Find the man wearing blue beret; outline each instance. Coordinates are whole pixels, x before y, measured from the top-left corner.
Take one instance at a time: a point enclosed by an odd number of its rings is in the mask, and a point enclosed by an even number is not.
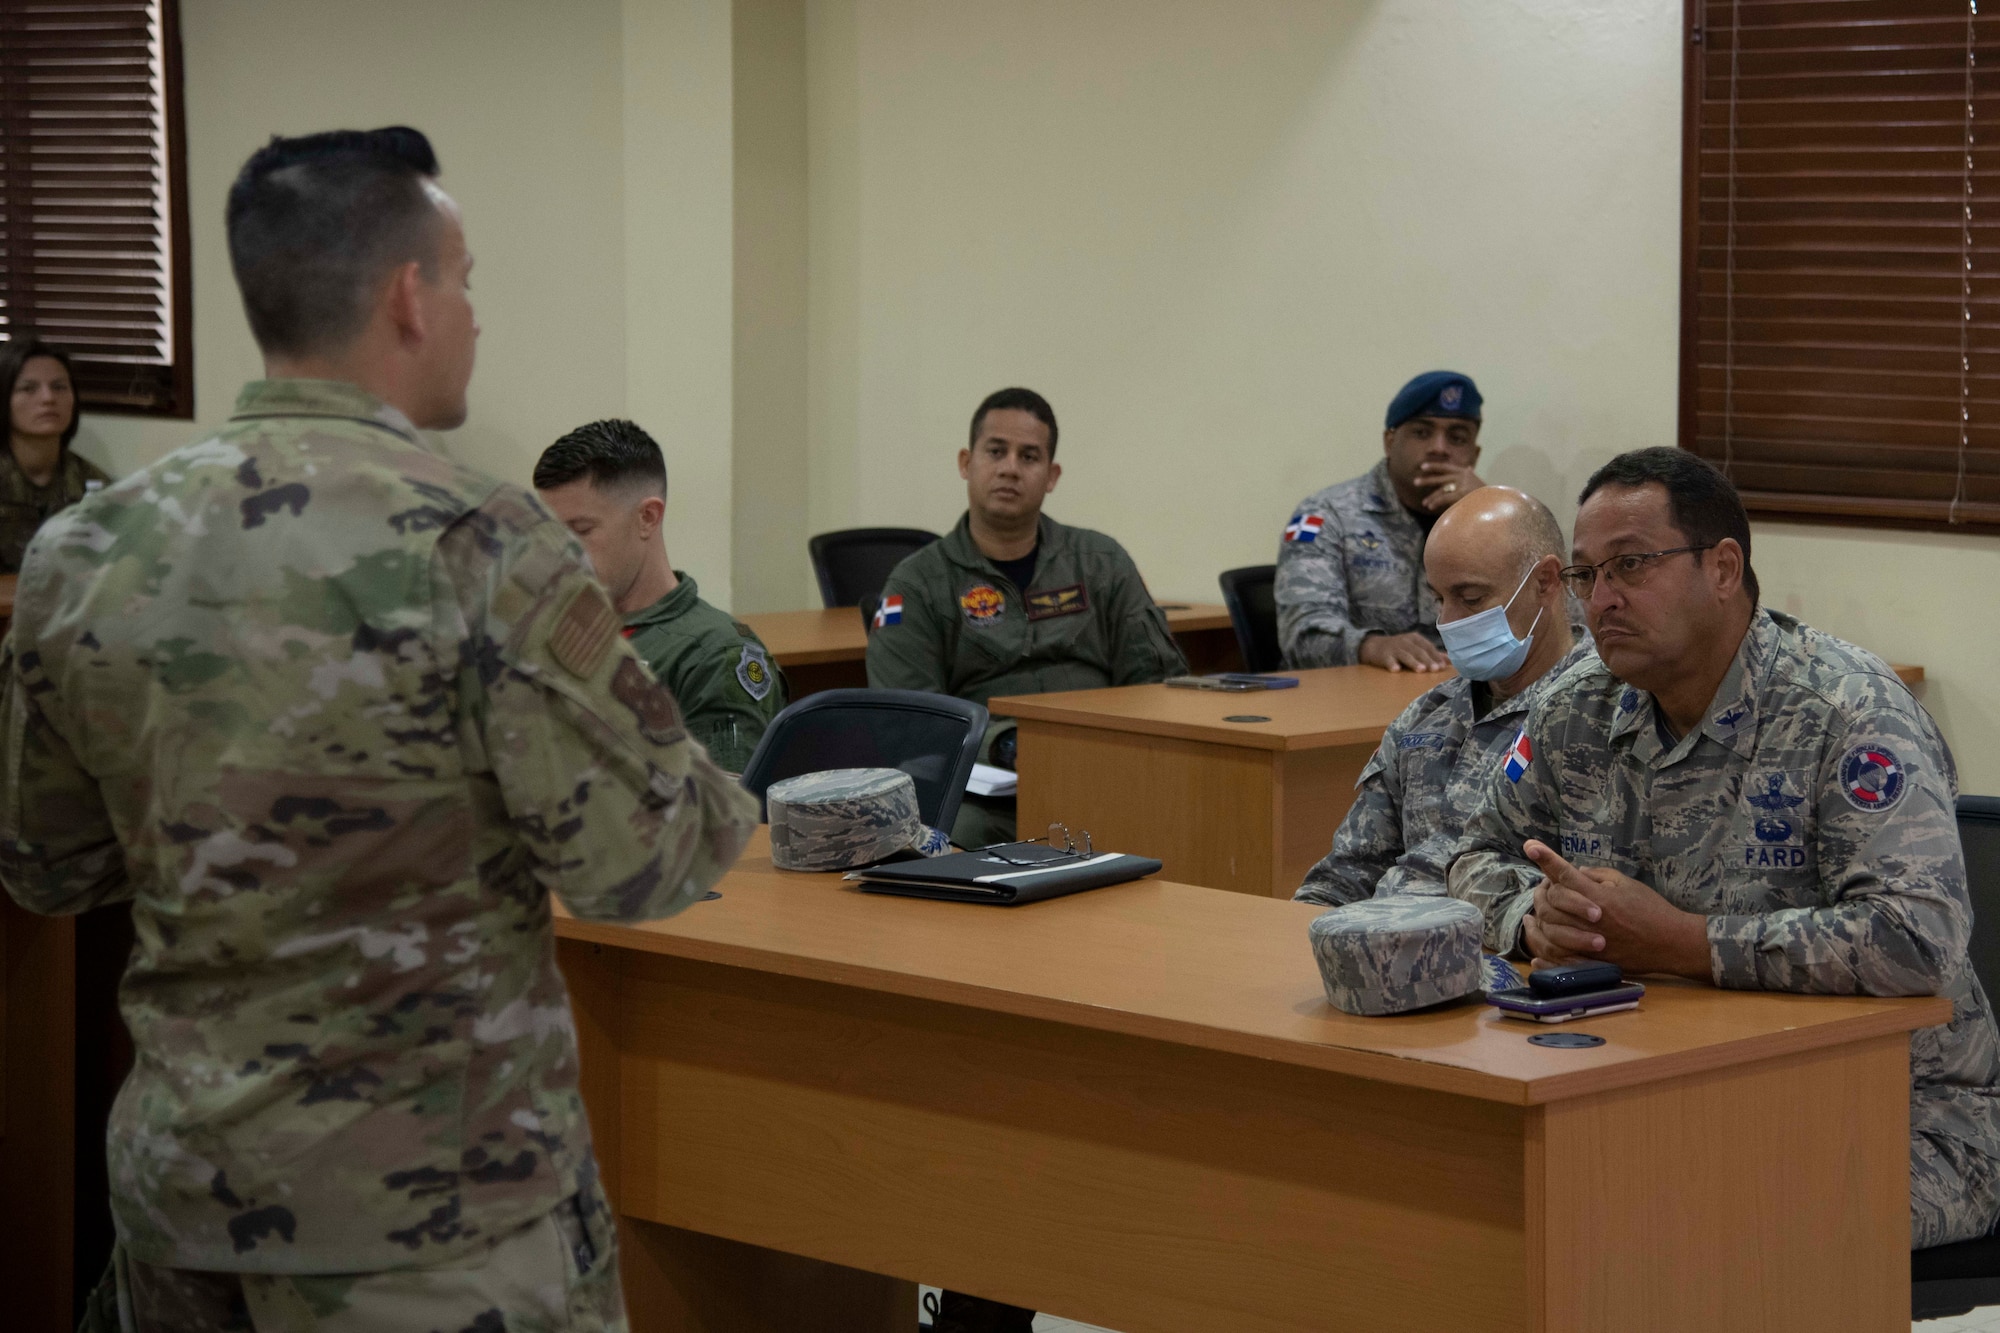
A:
[[[1424,581],[1423,546],[1431,526],[1442,511],[1484,484],[1476,474],[1482,399],[1470,376],[1443,370],[1417,375],[1396,394],[1386,414],[1383,458],[1367,474],[1323,489],[1300,502],[1283,531],[1276,567],[1275,597],[1279,635],[1287,667],[1302,668],[1364,663],[1388,670],[1442,670],[1448,663],[1436,630],[1436,604]]]

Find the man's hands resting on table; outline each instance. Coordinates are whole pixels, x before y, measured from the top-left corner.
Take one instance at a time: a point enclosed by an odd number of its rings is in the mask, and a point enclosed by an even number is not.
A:
[[[1449,666],[1449,658],[1421,632],[1412,632],[1400,634],[1371,633],[1362,640],[1357,654],[1359,663],[1394,672],[1405,670],[1418,671],[1440,671]]]
[[[1537,839],[1524,843],[1524,852],[1546,876],[1534,889],[1534,906],[1523,920],[1523,944],[1537,969],[1580,961],[1609,960],[1631,974],[1668,973],[1708,982],[1712,977],[1705,915],[1679,910],[1647,885],[1606,867],[1577,868]]]

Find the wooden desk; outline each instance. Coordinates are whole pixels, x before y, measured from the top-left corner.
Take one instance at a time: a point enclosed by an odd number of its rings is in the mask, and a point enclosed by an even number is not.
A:
[[[794,699],[826,689],[866,687],[866,628],[856,608],[827,609],[749,614],[740,618],[755,631],[788,677]],[[1226,608],[1219,605],[1164,604],[1169,625],[1196,673],[1241,669],[1241,660]]]
[[[1300,671],[1297,689],[1231,695],[1153,685],[999,698],[988,704],[994,714],[1019,718],[1019,829],[1037,834],[1053,819],[1090,832],[1099,847],[1138,851],[1163,859],[1166,875],[1183,882],[1267,896],[1289,897],[1330,846],[1333,833],[1352,802],[1354,785],[1389,723],[1415,698],[1445,677],[1353,666]],[[1228,723],[1231,716],[1268,718],[1263,722]]]
[[[18,575],[0,575],[0,632],[4,632],[14,609],[18,579]]]
[[[1273,1333],[1338,1328],[1418,1330],[1902,1330],[1908,1319],[1908,1030],[1947,1019],[1947,1001],[1747,994],[1662,982],[1639,1011],[1579,1025],[1608,1043],[1582,1052],[1529,1046],[1531,1029],[1471,1003],[1394,1019],[1356,1019],[1327,1007],[1306,941],[1313,907],[1147,881],[1011,910],[867,896],[828,876],[783,875],[758,854],[675,921],[636,928],[558,921],[561,957],[577,1009],[586,1102],[621,1225],[626,1287],[638,1333],[775,1333],[779,1330],[907,1331],[918,1280],[1136,1333]]]
[[[1019,718],[1019,829],[1037,834],[1055,820],[1092,833],[1095,845],[1159,857],[1165,874],[1185,883],[1288,898],[1331,845],[1334,833],[1352,803],[1354,785],[1385,730],[1406,705],[1448,675],[1391,672],[1355,666],[1299,671],[1297,689],[1227,695],[1152,685],[998,698],[988,704],[993,714]],[[1922,666],[1895,667],[1911,685],[1924,679]],[[1268,718],[1256,723],[1228,723],[1231,716]]]

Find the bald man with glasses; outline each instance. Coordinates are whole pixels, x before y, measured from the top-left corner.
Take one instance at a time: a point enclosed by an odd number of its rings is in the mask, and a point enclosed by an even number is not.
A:
[[[1532,712],[1448,865],[1448,891],[1485,912],[1489,948],[1542,966],[1603,959],[1634,973],[1670,973],[1732,989],[1949,997],[1953,1020],[1911,1035],[1912,1248],[1985,1236],[2000,1217],[2000,1036],[1968,954],[1972,915],[1955,819],[1956,768],[1936,724],[1889,667],[1873,655],[1759,605],[1747,517],[1732,484],[1707,462],[1676,448],[1622,454],[1593,476],[1582,494],[1565,581],[1586,606],[1600,661],[1569,671]]]

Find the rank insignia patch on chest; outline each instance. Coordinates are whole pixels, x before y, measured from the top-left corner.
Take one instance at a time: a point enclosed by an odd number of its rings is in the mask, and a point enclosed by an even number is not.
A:
[[[1027,618],[1031,621],[1086,612],[1089,606],[1085,586],[1080,583],[1061,588],[1030,593],[1026,595]]]
[[[1880,743],[1868,743],[1851,748],[1840,761],[1838,776],[1843,794],[1858,810],[1885,811],[1897,803],[1905,788],[1905,774],[1892,750]]]
[[[1284,529],[1284,540],[1288,543],[1311,543],[1317,540],[1325,524],[1325,517],[1318,515],[1301,513],[1296,515]]]
[[[972,586],[960,594],[959,603],[966,620],[972,625],[982,626],[998,622],[1005,609],[1005,598],[997,589],[988,584],[980,583]]]
[[[768,657],[764,649],[753,644],[746,643],[742,648],[741,655],[735,673],[739,682],[755,701],[761,702],[768,696],[772,688],[774,676]]]

